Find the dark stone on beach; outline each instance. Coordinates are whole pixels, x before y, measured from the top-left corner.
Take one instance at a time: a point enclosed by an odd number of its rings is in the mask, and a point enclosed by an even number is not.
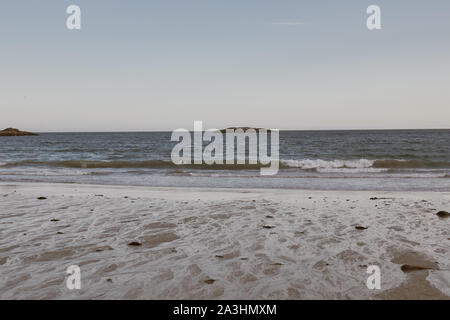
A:
[[[264,226],[263,227],[263,228],[268,229],[276,228],[273,226],[266,225]]]
[[[450,213],[449,213],[445,211],[439,211],[436,215],[441,218],[446,218],[450,217]]]
[[[274,219],[274,217],[269,215],[265,217],[269,219]]]
[[[364,230],[368,229],[368,227],[358,226],[356,226],[355,229],[360,230]]]
[[[141,243],[136,241],[133,241],[128,244],[130,246],[141,246],[142,244]]]
[[[114,281],[110,278],[106,279],[107,282],[111,283]]]
[[[216,258],[224,258],[224,256],[220,255],[215,255]]]
[[[31,133],[32,132],[21,131],[15,128],[7,128],[5,129],[0,131],[0,136],[36,136],[39,134]]]
[[[57,232],[58,236],[59,235],[65,234],[62,232]]]
[[[433,269],[433,268],[417,266],[406,264],[401,266],[401,270],[405,273],[416,271],[424,270],[428,270]]]
[[[377,197],[373,197],[369,199],[372,200],[395,200],[394,198],[384,197],[379,198]]]
[[[401,265],[401,269],[404,273],[408,273],[416,271],[431,270],[439,270],[439,264],[431,258],[421,253],[412,251],[410,253],[409,251],[395,257],[391,260],[393,263]]]
[[[103,197],[105,195],[99,194],[94,196],[98,197]]]
[[[41,200],[45,200],[48,198],[44,197],[39,197],[36,199]]]
[[[209,279],[204,281],[206,284],[212,284],[217,280],[212,279]]]
[[[52,219],[49,221],[53,222],[57,222],[61,220],[56,219]]]

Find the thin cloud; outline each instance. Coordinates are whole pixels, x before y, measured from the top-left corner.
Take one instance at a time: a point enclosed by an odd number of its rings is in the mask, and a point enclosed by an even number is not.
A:
[[[272,25],[287,25],[292,26],[299,25],[303,25],[306,23],[302,22],[273,22]]]

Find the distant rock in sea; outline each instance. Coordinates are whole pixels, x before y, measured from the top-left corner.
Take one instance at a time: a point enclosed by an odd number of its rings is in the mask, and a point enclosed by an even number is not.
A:
[[[267,130],[267,132],[271,132],[273,130],[269,129],[260,128],[244,127],[227,127],[229,128],[221,129],[220,132],[222,133],[226,133],[227,130],[236,130],[240,129],[244,131],[245,132],[250,129],[256,130],[254,131],[258,133],[262,130]]]
[[[32,132],[21,131],[15,128],[7,128],[5,129],[0,131],[0,136],[36,136],[39,134],[31,133]]]

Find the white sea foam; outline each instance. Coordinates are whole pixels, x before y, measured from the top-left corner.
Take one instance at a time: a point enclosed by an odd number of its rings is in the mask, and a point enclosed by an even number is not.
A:
[[[282,165],[289,167],[295,168],[306,169],[324,169],[347,168],[371,168],[376,160],[361,159],[357,160],[333,160],[329,161],[320,159],[304,159],[302,160],[281,160]]]
[[[316,168],[317,172],[322,173],[378,173],[387,172],[390,170],[387,168],[373,168],[369,167],[369,168],[365,167],[359,168],[337,167],[339,168]]]
[[[95,174],[92,172],[81,171],[73,170],[50,171],[43,170],[35,171],[12,171],[7,170],[3,171],[0,171],[0,175],[13,176],[79,176],[90,175]]]

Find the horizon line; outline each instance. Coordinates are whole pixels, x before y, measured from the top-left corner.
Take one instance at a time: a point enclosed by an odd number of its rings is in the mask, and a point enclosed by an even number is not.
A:
[[[418,130],[416,131],[423,130],[421,131],[428,130],[450,130],[450,128],[374,128],[370,129],[278,129],[280,131],[301,131],[305,132],[326,131],[407,131]],[[36,133],[140,133],[163,132],[171,132],[175,130],[124,130],[102,131],[30,131]],[[272,128],[265,128],[268,130],[277,130]],[[218,129],[219,130],[228,129],[226,128]],[[252,126],[248,128],[253,128]],[[193,131],[192,129],[188,131]],[[204,133],[206,130],[203,130]]]

